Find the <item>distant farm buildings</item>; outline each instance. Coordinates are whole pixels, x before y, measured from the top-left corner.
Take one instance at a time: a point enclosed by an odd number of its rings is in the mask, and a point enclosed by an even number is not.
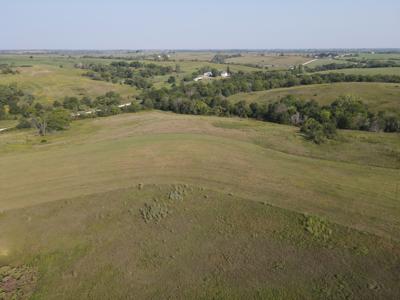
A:
[[[227,71],[225,71],[221,73],[221,77],[223,78],[227,78],[231,76],[230,75]]]
[[[214,75],[210,70],[209,72],[205,72],[204,74],[199,76],[194,79],[195,82],[207,79],[209,79],[215,76]],[[227,71],[223,71],[220,75],[222,78],[226,78],[230,77],[230,75]]]

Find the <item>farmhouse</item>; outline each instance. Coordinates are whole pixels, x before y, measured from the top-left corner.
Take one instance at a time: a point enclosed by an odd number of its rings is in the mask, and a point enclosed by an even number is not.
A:
[[[207,72],[202,75],[195,78],[194,81],[197,81],[195,82],[202,80],[210,78],[214,75],[213,74],[212,72]]]
[[[223,78],[227,78],[231,76],[230,75],[227,71],[225,71],[221,73],[221,77]]]

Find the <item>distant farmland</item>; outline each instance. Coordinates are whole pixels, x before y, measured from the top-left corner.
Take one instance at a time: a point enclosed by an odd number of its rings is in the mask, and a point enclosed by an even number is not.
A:
[[[342,69],[340,70],[324,71],[320,73],[342,73],[346,74],[367,75],[379,75],[377,74],[386,75],[395,75],[400,76],[400,67],[390,67],[386,68],[358,68]]]

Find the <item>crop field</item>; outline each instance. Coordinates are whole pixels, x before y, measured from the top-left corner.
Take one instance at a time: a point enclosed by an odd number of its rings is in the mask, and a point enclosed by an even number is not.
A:
[[[139,298],[163,297],[186,298],[265,298],[288,299],[332,297],[338,299],[353,297],[367,299],[390,298],[399,293],[398,278],[398,263],[400,256],[400,211],[398,185],[400,178],[400,140],[397,134],[380,134],[343,131],[337,141],[319,146],[304,141],[296,128],[262,122],[229,118],[187,116],[155,111],[74,122],[70,130],[47,136],[45,142],[31,130],[6,132],[0,135],[0,224],[0,259],[2,276],[15,277],[24,295],[34,292],[33,299],[134,297]]]
[[[282,56],[278,54],[273,55],[273,54],[248,53],[242,53],[240,57],[230,58],[225,61],[229,63],[242,64],[263,65],[261,66],[280,68],[287,68],[294,65],[299,65],[311,60],[311,59],[304,56],[298,55],[284,55]]]
[[[187,51],[189,52],[183,51],[176,51],[178,52],[169,53],[170,57],[171,60],[180,61],[199,61],[210,62],[215,55],[215,53],[210,51]]]
[[[249,103],[253,102],[264,103],[270,103],[289,95],[293,95],[304,100],[316,100],[319,104],[328,105],[340,96],[347,95],[352,95],[359,98],[370,107],[373,111],[377,112],[381,110],[388,110],[400,112],[400,84],[382,83],[364,83],[340,83],[313,85],[288,88],[282,88],[265,91],[239,94],[229,97],[234,102],[244,100]]]
[[[317,59],[314,61],[308,64],[307,63],[307,67],[313,68],[319,66],[335,63],[338,64],[348,63],[347,62],[345,59],[333,58],[324,58],[322,59]]]

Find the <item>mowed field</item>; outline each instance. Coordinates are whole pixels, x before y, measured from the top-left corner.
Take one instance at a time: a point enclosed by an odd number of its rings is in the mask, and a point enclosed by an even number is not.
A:
[[[297,299],[395,299],[399,294],[400,230],[400,140],[398,134],[392,134],[345,131],[340,133],[338,140],[319,146],[306,142],[296,128],[248,120],[178,115],[158,112],[145,112],[74,122],[68,131],[47,136],[45,141],[30,131],[11,131],[0,135],[0,255],[1,273],[27,280],[22,289],[26,295],[33,292],[33,299],[189,298],[222,299],[249,298]],[[17,285],[22,279],[14,279]]]
[[[339,96],[348,95],[352,95],[360,98],[372,111],[376,112],[383,110],[395,111],[400,112],[400,84],[382,83],[338,83],[301,86],[289,88],[283,88],[257,92],[237,94],[229,97],[233,102],[244,100],[249,103],[253,102],[264,103],[271,103],[289,95],[293,95],[304,100],[314,100],[323,105],[328,105],[338,98]]]

